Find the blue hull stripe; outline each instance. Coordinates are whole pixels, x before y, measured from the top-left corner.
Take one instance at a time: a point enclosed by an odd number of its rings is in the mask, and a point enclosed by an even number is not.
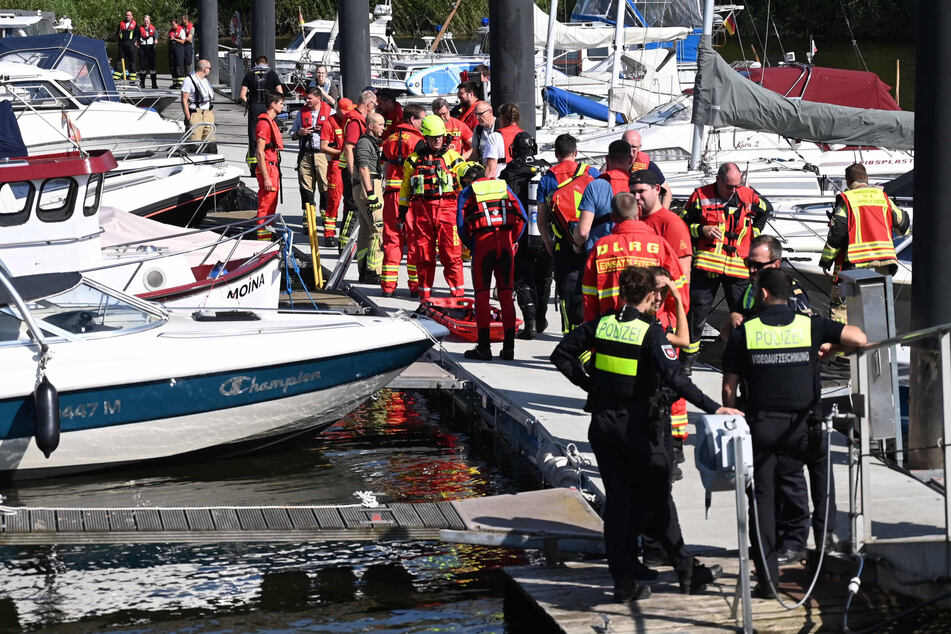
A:
[[[145,421],[170,418],[249,405],[327,389],[375,376],[409,365],[431,346],[429,339],[395,346],[345,355],[237,371],[230,371],[165,380],[59,393],[61,429],[63,433]],[[31,437],[34,432],[34,399],[30,396],[0,401],[0,439]]]

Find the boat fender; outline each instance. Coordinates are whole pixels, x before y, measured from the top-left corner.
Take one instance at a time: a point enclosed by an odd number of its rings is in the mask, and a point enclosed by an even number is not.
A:
[[[34,391],[35,411],[35,425],[34,434],[37,446],[43,453],[48,459],[52,453],[58,446],[60,439],[60,415],[58,393],[56,389],[44,374]]]

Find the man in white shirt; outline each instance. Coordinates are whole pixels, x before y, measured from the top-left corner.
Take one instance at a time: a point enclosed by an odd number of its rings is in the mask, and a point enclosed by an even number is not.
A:
[[[493,178],[498,178],[502,167],[505,162],[505,156],[504,141],[500,133],[496,132],[496,119],[491,105],[486,102],[480,102],[474,113],[479,122],[479,127],[473,136],[478,138],[478,145],[480,160],[485,168],[485,176]],[[472,144],[476,145],[475,137]]]
[[[182,84],[181,93],[181,101],[185,119],[193,130],[191,140],[196,141],[207,140],[210,144],[207,149],[212,152],[216,151],[215,140],[212,128],[205,126],[195,127],[202,122],[213,124],[215,120],[213,112],[214,93],[207,79],[212,66],[208,60],[200,59],[196,66],[196,70],[188,75]]]

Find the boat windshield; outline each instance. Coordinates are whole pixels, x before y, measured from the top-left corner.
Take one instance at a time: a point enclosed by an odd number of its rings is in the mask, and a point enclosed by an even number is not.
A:
[[[73,81],[65,80],[60,80],[58,83],[63,90],[82,105],[88,105],[96,99],[89,95]]]
[[[679,97],[672,101],[659,105],[638,120],[639,123],[651,125],[661,125],[670,122],[676,122],[689,121],[691,112],[690,103],[691,96],[685,95]]]
[[[311,38],[307,41],[306,47],[311,50],[322,51],[326,51],[330,40],[330,32],[315,32]],[[307,34],[301,33],[288,45],[287,50],[296,50],[301,47]],[[334,50],[339,50],[339,36],[334,43]]]
[[[74,287],[56,295],[26,302],[27,307],[45,336],[51,339],[80,340],[125,334],[157,326],[165,321],[165,314],[145,302],[116,294],[87,279]],[[16,307],[12,304],[0,307],[0,343],[22,343],[31,341],[28,329]]]

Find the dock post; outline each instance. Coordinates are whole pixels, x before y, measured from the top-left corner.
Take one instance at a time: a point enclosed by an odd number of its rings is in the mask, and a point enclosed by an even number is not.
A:
[[[924,81],[916,83],[915,122],[915,149],[914,234],[912,302],[912,329],[919,329],[951,322],[951,297],[946,279],[951,260],[947,246],[951,240],[951,217],[941,210],[951,195],[951,179],[947,178],[946,166],[951,162],[951,118],[947,117],[945,105],[951,97],[951,85],[947,82]],[[910,417],[908,462],[915,469],[936,469],[942,467],[943,453],[937,439],[943,438],[944,420],[951,412],[942,411],[937,347],[923,343],[911,349]],[[946,77],[951,71],[951,40],[942,36],[951,26],[951,4],[940,0],[921,0],[918,4],[916,38],[917,73],[923,78]]]
[[[739,559],[739,568],[737,590],[735,600],[742,602],[742,626],[744,634],[751,634],[753,630],[751,598],[749,552],[750,546],[748,512],[749,507],[746,492],[747,485],[744,465],[743,436],[735,436],[732,441],[734,456],[734,470],[737,516]],[[733,609],[735,614],[736,608],[735,602]]]
[[[342,82],[341,94],[357,102],[360,93],[365,87],[370,85],[370,48],[369,25],[369,0],[347,0],[338,3],[338,17],[340,29],[339,35]]]
[[[199,18],[198,22],[199,34],[198,44],[199,58],[208,60],[211,64],[211,70],[207,79],[212,86],[217,86],[219,81],[218,34],[218,0],[199,0]]]
[[[536,133],[535,110],[534,15],[534,3],[530,0],[489,0],[490,24],[490,42],[491,102],[497,114],[500,106],[506,103],[514,103],[518,105],[521,117],[519,125],[534,138]]]
[[[251,64],[254,65],[254,60],[261,55],[266,56],[272,69],[276,67],[275,54],[275,0],[251,0],[251,33],[252,37],[251,50],[252,55]]]

